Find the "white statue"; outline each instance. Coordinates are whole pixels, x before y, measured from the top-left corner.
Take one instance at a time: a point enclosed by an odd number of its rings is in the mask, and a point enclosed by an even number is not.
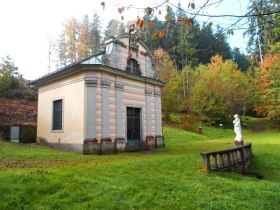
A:
[[[242,142],[240,141],[244,141],[243,140],[241,129],[241,124],[240,119],[238,114],[235,114],[234,116],[235,120],[233,121],[234,127],[234,131],[236,134],[235,141]]]

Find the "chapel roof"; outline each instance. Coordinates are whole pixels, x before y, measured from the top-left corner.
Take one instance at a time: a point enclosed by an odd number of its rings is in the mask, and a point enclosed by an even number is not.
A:
[[[87,70],[94,69],[106,71],[117,74],[121,74],[121,75],[130,77],[129,72],[126,72],[120,69],[115,66],[108,64],[104,58],[108,57],[108,46],[112,43],[116,43],[124,47],[127,47],[125,43],[119,40],[125,38],[129,39],[131,35],[127,34],[122,34],[115,37],[109,37],[106,41],[105,39],[106,50],[101,51],[95,54],[81,60],[70,64],[56,70],[37,79],[30,82],[29,85],[33,85],[38,86],[55,80],[78,72]],[[151,67],[153,74],[149,76],[133,75],[133,77],[142,77],[146,78],[151,82],[155,82],[159,84],[159,85],[163,85],[163,81],[160,80],[157,72],[153,68],[151,63]],[[152,56],[152,52],[142,39],[137,38],[137,42],[144,48],[146,52],[139,52],[145,55]]]

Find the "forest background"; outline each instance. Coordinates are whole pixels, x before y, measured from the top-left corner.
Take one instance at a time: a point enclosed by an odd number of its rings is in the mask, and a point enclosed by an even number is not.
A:
[[[215,26],[210,22],[201,24],[187,14],[180,4],[175,7],[166,6],[163,20],[157,17],[162,11],[147,7],[143,17],[139,17],[134,21],[125,22],[112,19],[104,29],[101,23],[99,13],[94,13],[92,17],[85,15],[81,20],[73,17],[66,21],[59,36],[50,42],[49,54],[55,57],[56,67],[59,68],[104,50],[104,40],[109,37],[127,32],[133,23],[138,29],[138,36],[146,42],[153,52],[154,56],[153,63],[165,85],[162,91],[162,101],[163,117],[166,122],[170,121],[171,113],[184,113],[187,117],[181,120],[195,124],[198,120],[210,124],[218,124],[231,119],[233,114],[248,115],[280,119],[280,59],[279,55],[280,37],[279,1],[262,0],[264,1],[250,1],[248,9],[254,15],[247,15],[248,27],[246,33],[249,37],[248,44],[248,51],[245,56],[238,48],[231,49],[228,43],[228,38],[234,31],[230,29],[225,29],[219,26]],[[5,56],[0,65],[0,97],[4,98],[36,100],[36,91],[28,87],[28,82],[19,73],[14,61],[10,56]],[[121,16],[125,8],[118,8]],[[196,7],[193,3],[188,7]]]

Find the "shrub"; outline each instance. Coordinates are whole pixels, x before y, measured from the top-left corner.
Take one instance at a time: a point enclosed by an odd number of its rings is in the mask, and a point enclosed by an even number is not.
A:
[[[195,131],[198,123],[199,122],[199,118],[198,116],[190,115],[183,115],[181,118],[181,128],[188,131]]]

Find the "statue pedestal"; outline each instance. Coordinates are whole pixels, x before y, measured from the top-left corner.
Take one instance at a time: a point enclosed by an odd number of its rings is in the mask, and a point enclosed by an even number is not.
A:
[[[234,143],[236,147],[244,146],[244,142],[242,141],[236,141],[235,139]]]

